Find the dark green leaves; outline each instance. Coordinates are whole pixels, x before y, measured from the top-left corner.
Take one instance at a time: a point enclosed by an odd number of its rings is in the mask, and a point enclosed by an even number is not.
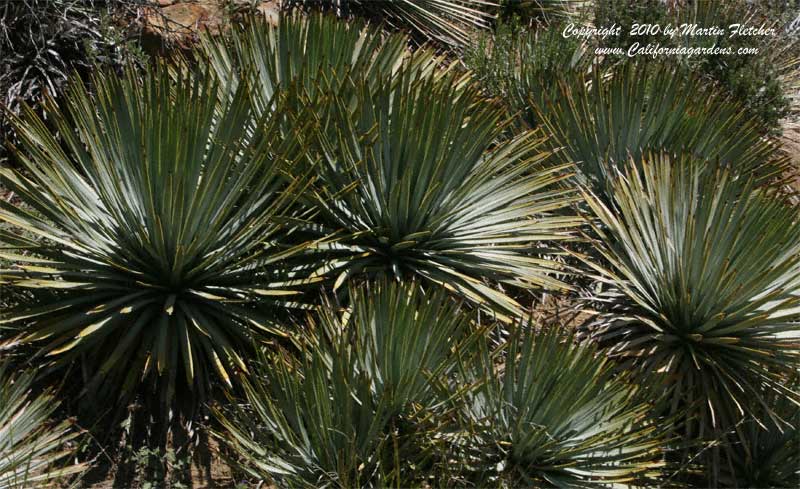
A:
[[[14,226],[0,236],[16,252],[14,269],[2,271],[3,284],[54,292],[44,300],[6,312],[3,322],[19,330],[18,342],[39,344],[39,355],[57,368],[81,354],[95,369],[87,387],[103,393],[127,394],[148,377],[160,385],[162,398],[168,403],[179,383],[200,394],[216,374],[226,383],[234,372],[244,368],[241,346],[273,328],[276,313],[303,280],[284,260],[301,250],[277,243],[274,239],[287,233],[275,222],[293,213],[293,202],[309,181],[286,156],[300,151],[292,137],[280,137],[273,120],[254,117],[249,108],[249,92],[241,86],[225,104],[217,104],[218,81],[207,72],[173,79],[160,67],[141,76],[100,74],[93,79],[98,95],[90,97],[82,83],[72,84],[63,112],[48,105],[48,118],[59,128],[60,140],[53,136],[30,110],[16,124],[24,149],[18,156],[27,174],[3,169],[3,183],[19,195],[29,208],[0,203],[0,220]],[[22,231],[38,237],[35,242],[23,236]]]
[[[774,394],[769,396],[767,403],[786,421],[762,423],[755,419],[748,419],[729,437],[731,444],[730,457],[719,462],[719,482],[726,487],[794,487],[800,484],[800,431],[798,427],[800,422],[800,407],[787,396]],[[743,439],[736,439],[739,434]]]
[[[66,458],[74,453],[77,447],[75,442],[80,433],[72,427],[72,423],[68,421],[50,424],[49,419],[58,405],[50,393],[35,395],[32,390],[33,377],[31,373],[23,372],[18,375],[10,375],[8,364],[0,364],[0,489],[21,489],[31,487],[42,487],[48,483],[83,471],[87,467],[82,464],[67,465]]]

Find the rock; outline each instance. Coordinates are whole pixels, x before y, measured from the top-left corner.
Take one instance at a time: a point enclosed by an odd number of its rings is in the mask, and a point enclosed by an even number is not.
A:
[[[166,43],[176,43],[182,47],[188,47],[200,32],[204,31],[219,32],[225,24],[225,12],[217,1],[203,1],[195,3],[175,3],[161,8],[149,7],[143,10],[143,29],[145,34],[159,38]]]
[[[256,8],[258,12],[266,17],[268,21],[273,25],[277,25],[279,17],[280,9],[280,2],[276,0],[272,0],[270,1],[264,1],[260,2]]]
[[[143,43],[149,50],[162,51],[170,46],[176,46],[182,48],[190,48],[201,32],[219,33],[227,29],[230,25],[231,20],[248,13],[265,16],[271,24],[277,25],[281,8],[281,0],[262,0],[257,3],[247,0],[149,0],[150,4],[140,10],[144,37]]]

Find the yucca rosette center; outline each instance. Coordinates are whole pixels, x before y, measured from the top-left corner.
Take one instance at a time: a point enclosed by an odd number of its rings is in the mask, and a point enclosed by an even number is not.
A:
[[[324,228],[337,233],[330,264],[340,278],[389,274],[406,278],[413,276],[448,288],[476,303],[504,314],[521,312],[518,303],[493,288],[498,282],[525,288],[568,288],[554,276],[563,268],[557,261],[542,256],[570,238],[579,221],[568,209],[574,197],[558,183],[569,176],[570,165],[552,164],[549,153],[541,150],[544,141],[531,131],[496,147],[495,143],[509,122],[501,109],[482,98],[477,88],[453,74],[425,77],[410,69],[391,77],[355,80],[349,96],[321,108],[320,177],[314,195]]]
[[[303,246],[280,244],[280,217],[289,215],[307,178],[290,170],[293,138],[280,132],[271,118],[253,116],[245,87],[221,103],[215,77],[208,73],[172,75],[160,66],[141,76],[128,72],[122,78],[100,74],[92,81],[98,92],[91,97],[79,81],[69,89],[63,111],[48,103],[48,116],[59,129],[57,139],[29,109],[16,123],[23,145],[17,155],[27,174],[3,169],[4,182],[22,198],[23,205],[0,204],[0,219],[13,226],[1,236],[13,251],[14,268],[3,273],[4,284],[34,291],[34,299],[18,306],[3,318],[18,331],[14,341],[39,345],[39,355],[52,368],[69,365],[77,357],[91,370],[85,391],[118,396],[145,387],[158,392],[168,404],[179,387],[202,395],[215,378],[227,382],[246,367],[241,356],[255,338],[270,331],[286,302],[280,298],[298,293],[293,287],[302,281],[289,259]]]
[[[785,387],[786,376],[791,374],[800,350],[800,223],[797,210],[783,204],[779,199],[723,166],[684,155],[649,154],[641,161],[632,162],[614,183],[611,205],[596,195],[587,193],[587,200],[603,225],[595,227],[603,240],[595,242],[610,266],[602,271],[613,285],[601,298],[608,305],[592,327],[592,334],[627,367],[660,382],[649,382],[670,412],[685,410],[691,435],[713,436],[734,426],[747,416],[774,417],[764,399],[775,394],[798,399],[798,394]]]

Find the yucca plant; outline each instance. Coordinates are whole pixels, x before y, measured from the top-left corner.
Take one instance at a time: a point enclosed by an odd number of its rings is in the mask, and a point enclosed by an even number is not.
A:
[[[664,428],[648,418],[649,406],[637,400],[636,387],[614,373],[612,364],[589,343],[577,344],[572,334],[566,334],[554,328],[536,331],[529,322],[521,322],[512,327],[499,349],[493,351],[487,342],[482,343],[481,353],[474,361],[462,363],[462,378],[475,385],[458,398],[460,431],[453,439],[458,442],[466,479],[477,487],[596,487],[600,485],[653,483],[663,465]]]
[[[329,355],[325,354],[327,345],[318,344],[304,351],[302,365],[287,365],[287,360],[278,356],[260,358],[260,365],[244,384],[248,405],[239,411],[218,416],[226,432],[219,434],[239,458],[239,465],[243,471],[253,477],[281,487],[368,487],[372,481],[392,477],[391,470],[381,463],[391,451],[392,444],[385,430],[391,418],[390,412],[381,401],[373,396],[370,380],[356,368],[357,357],[354,351],[328,346]]]
[[[283,487],[375,487],[389,484],[416,485],[424,475],[413,467],[428,455],[424,441],[432,437],[429,408],[439,401],[439,379],[455,366],[454,352],[468,347],[475,338],[470,333],[470,320],[442,290],[426,294],[413,284],[398,284],[387,281],[373,284],[366,290],[352,289],[352,306],[342,312],[329,306],[307,325],[308,343],[298,359],[281,354],[263,355],[253,373],[245,382],[246,405],[216,412],[225,430],[217,434],[232,448],[244,470],[255,477]]]
[[[320,6],[326,9],[333,9],[339,16],[357,15],[385,23],[399,29],[408,30],[422,41],[432,40],[445,47],[456,48],[462,47],[470,42],[472,30],[489,28],[494,17],[498,2],[489,0],[404,0],[384,1],[362,0],[288,0],[288,6]]]
[[[755,174],[761,183],[781,175],[787,167],[788,159],[779,156],[778,146],[761,137],[764,129],[748,118],[741,107],[709,91],[706,83],[685,70],[668,64],[627,63],[608,75],[602,67],[595,66],[590,76],[561,81],[556,95],[547,97],[544,103],[532,95],[529,100],[538,121],[544,125],[556,144],[565,148],[561,154],[565,160],[577,162],[583,182],[592,185],[596,192],[604,192],[617,167],[626,165],[630,156],[637,161],[649,151],[686,152],[705,159],[716,160],[742,174]]]
[[[43,486],[49,483],[78,474],[86,469],[85,465],[67,459],[77,451],[77,443],[80,433],[70,421],[50,422],[50,417],[59,405],[51,392],[35,394],[33,390],[34,375],[30,371],[12,374],[9,363],[1,363],[0,368],[0,489],[20,489]]]
[[[476,340],[470,335],[476,328],[470,324],[470,316],[461,310],[461,306],[439,288],[425,291],[413,283],[402,283],[387,280],[365,285],[361,288],[351,287],[350,295],[353,307],[340,318],[334,316],[327,310],[321,324],[331,338],[344,334],[350,336],[360,357],[360,367],[374,383],[374,392],[387,392],[394,412],[400,412],[414,401],[423,405],[436,401],[430,379],[436,379],[454,367],[451,351],[465,348]]]
[[[0,220],[12,226],[0,231],[4,258],[16,264],[1,274],[3,286],[30,289],[37,299],[3,313],[3,324],[16,331],[7,342],[13,345],[36,345],[39,364],[52,370],[80,360],[87,375],[84,393],[128,395],[141,386],[160,391],[160,399],[169,406],[177,386],[184,388],[185,399],[200,398],[213,378],[228,382],[235,372],[245,369],[241,350],[257,336],[273,331],[274,316],[284,310],[303,279],[286,259],[304,248],[278,242],[288,234],[275,220],[292,214],[293,203],[309,179],[294,171],[289,156],[298,148],[294,140],[276,130],[274,121],[251,116],[246,88],[242,86],[222,109],[217,101],[218,81],[206,72],[176,80],[158,65],[140,76],[128,70],[123,77],[103,72],[92,79],[97,96],[90,96],[82,82],[73,83],[61,111],[48,100],[46,117],[59,130],[57,138],[29,108],[15,124],[23,146],[16,153],[25,173],[3,168],[3,185],[14,191],[27,207],[0,202]]]
[[[767,400],[768,405],[777,412],[786,423],[769,421],[762,423],[755,419],[749,419],[739,426],[736,431],[743,433],[742,439],[737,439],[735,435],[731,437],[730,458],[721,464],[719,477],[720,485],[726,487],[757,488],[787,488],[800,486],[800,407],[789,398],[781,395],[772,395]]]
[[[223,82],[221,86],[227,95],[233,94],[241,83],[250,86],[254,110],[260,113],[271,110],[277,92],[292,87],[310,96],[319,90],[318,84],[323,81],[326,89],[340,94],[352,73],[369,80],[389,75],[404,67],[430,73],[441,60],[427,50],[420,50],[412,56],[408,50],[408,37],[400,34],[387,35],[378,28],[355,20],[346,22],[329,15],[317,13],[308,15],[282,14],[276,26],[260,17],[250,18],[242,28],[233,28],[227,37],[204,35],[201,45],[202,55]]]
[[[785,396],[800,403],[800,394],[784,384],[785,376],[795,371],[800,352],[800,215],[765,191],[754,188],[752,181],[742,182],[728,169],[689,157],[649,154],[615,179],[610,203],[588,191],[585,196],[601,225],[595,226],[600,238],[594,243],[608,265],[596,267],[607,286],[597,297],[602,312],[589,328],[593,338],[607,347],[606,353],[620,362],[620,367],[646,376],[666,410],[683,415],[686,440],[718,439],[747,417],[755,417],[763,423],[785,423],[769,404],[771,396]]]
[[[579,221],[568,211],[576,196],[558,184],[570,175],[571,165],[553,163],[541,137],[529,131],[502,146],[494,143],[509,122],[502,107],[486,101],[472,84],[464,85],[458,75],[426,76],[407,71],[377,84],[356,80],[356,100],[331,97],[326,109],[320,108],[320,148],[319,179],[311,196],[320,213],[316,219],[326,231],[338,232],[336,243],[329,247],[329,260],[324,270],[338,276],[334,289],[351,277],[391,275],[401,279],[418,277],[445,287],[501,314],[519,314],[519,304],[495,287],[497,283],[524,288],[568,288],[555,274],[565,271],[560,261],[545,254],[558,252],[555,243],[569,239]]]

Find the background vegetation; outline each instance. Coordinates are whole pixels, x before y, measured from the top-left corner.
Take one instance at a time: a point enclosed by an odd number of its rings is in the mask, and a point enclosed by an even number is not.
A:
[[[786,185],[799,171],[777,137],[798,83],[797,33],[782,31],[754,56],[647,60],[595,56],[594,49],[643,39],[581,40],[560,36],[565,23],[689,22],[726,25],[732,19],[769,20],[782,30],[791,18],[793,2],[706,4],[702,2],[554,1],[289,1],[278,17],[257,15],[259,3],[231,3],[228,27],[196,33],[196,41],[162,58],[163,49],[145,51],[132,20],[142,3],[27,0],[2,6],[3,145],[10,159],[0,168],[0,488],[55,487],[198,487],[197,465],[224,487],[796,487],[800,482],[798,359],[800,352],[800,214]]]

